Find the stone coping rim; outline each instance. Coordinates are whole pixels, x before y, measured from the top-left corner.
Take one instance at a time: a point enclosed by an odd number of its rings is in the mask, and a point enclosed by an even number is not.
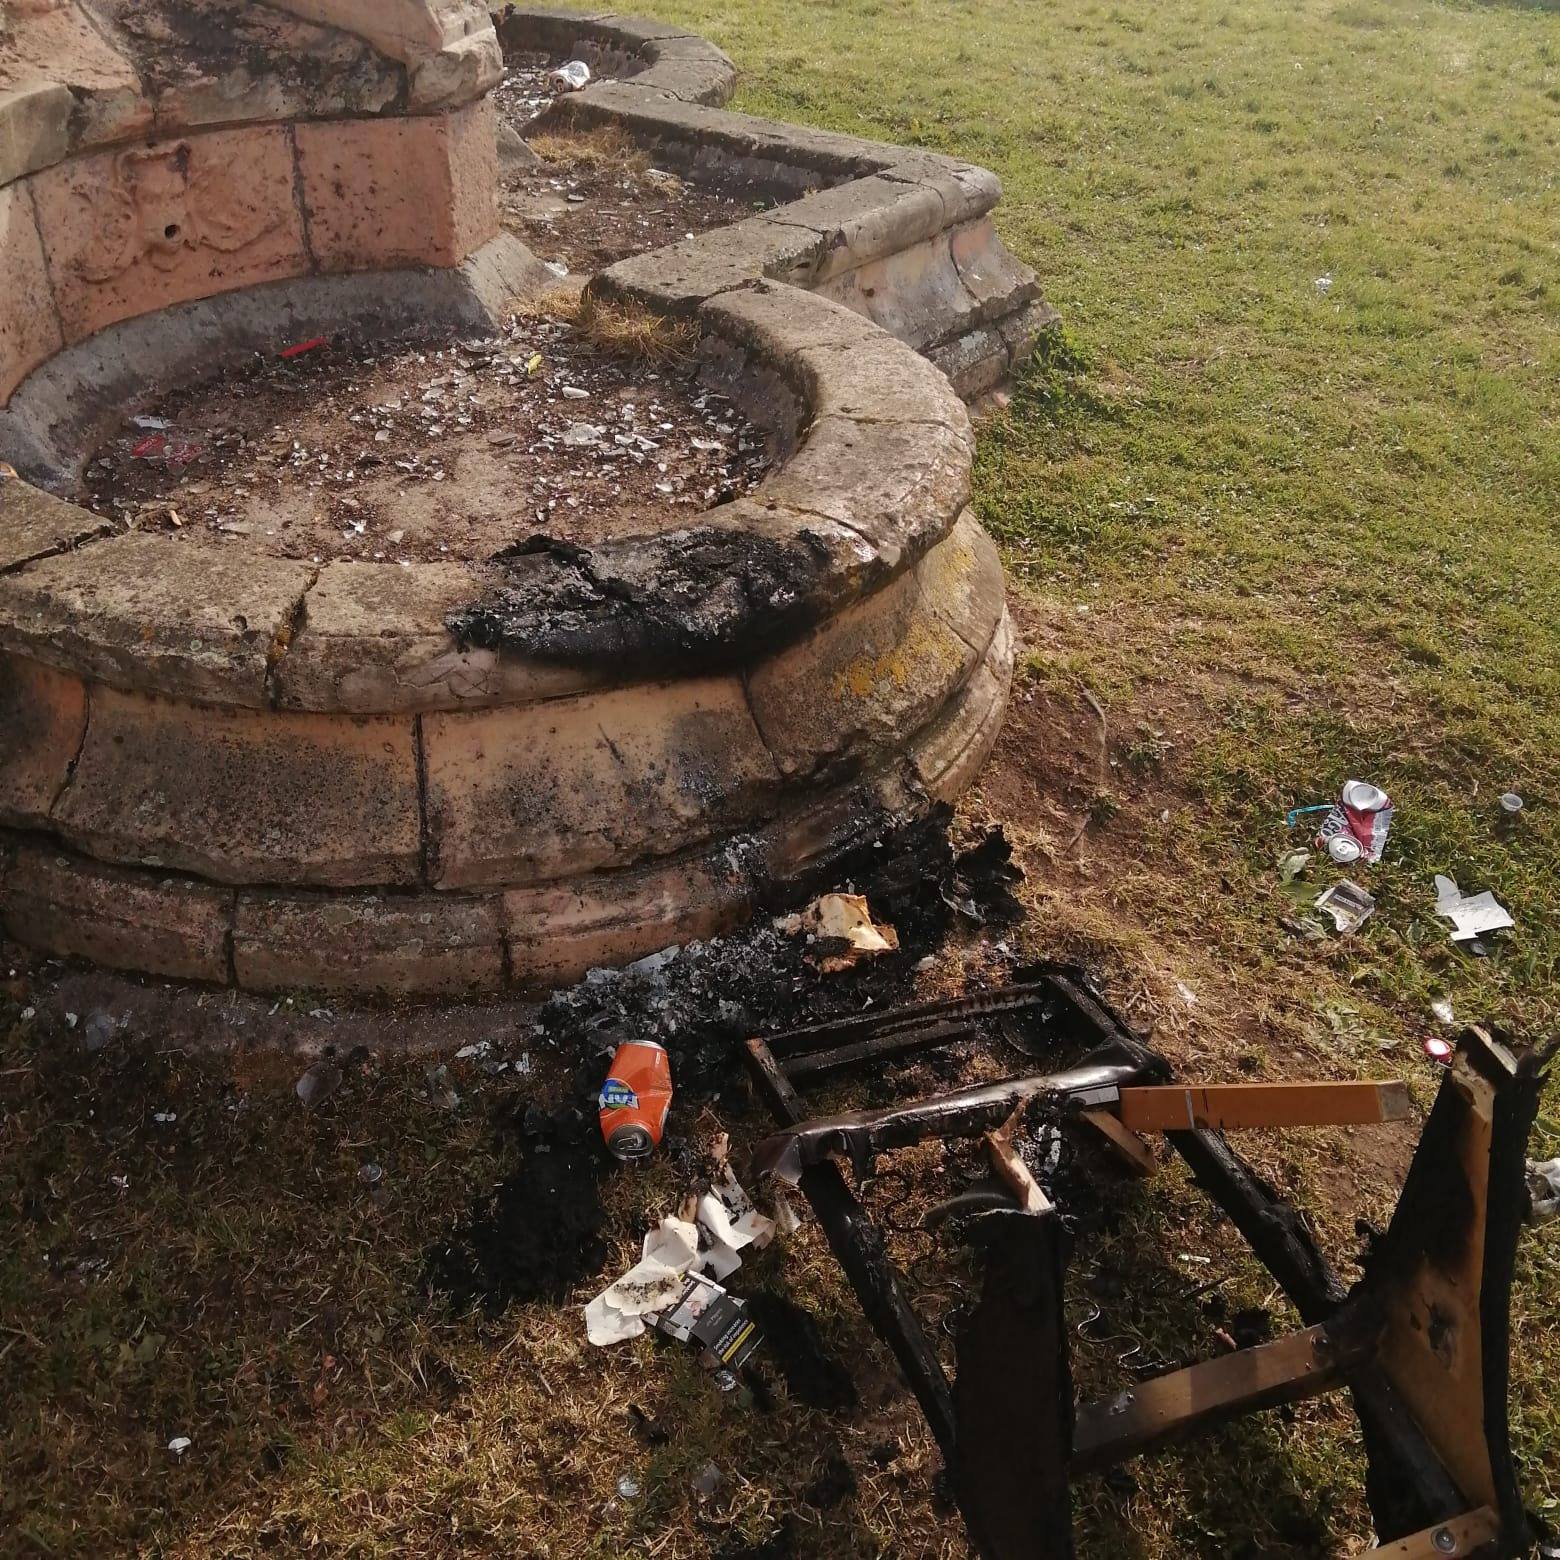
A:
[[[683,29],[608,13],[510,7],[495,23],[504,35],[539,27],[552,42],[586,35],[644,62],[639,74],[560,99],[550,114],[600,116],[715,141],[730,150],[756,143],[793,153],[799,167],[820,156],[850,162],[857,176],[725,229],[625,260],[592,280],[595,293],[690,317],[729,344],[734,362],[780,382],[797,402],[801,445],[755,491],[676,530],[602,543],[590,550],[590,569],[609,591],[650,576],[690,533],[742,534],[755,527],[770,539],[805,540],[829,560],[818,579],[782,611],[719,625],[717,641],[696,624],[690,654],[740,665],[800,637],[829,612],[885,585],[949,532],[967,500],[973,438],[964,406],[923,356],[860,314],[809,291],[849,262],[871,261],[989,212],[1001,187],[984,169],[932,154],[725,113],[686,98],[727,57]],[[357,657],[380,661],[398,634],[452,663],[472,654],[504,662],[510,699],[559,696],[623,682],[624,647],[561,642],[446,644],[426,608],[450,582],[451,564],[363,564],[360,568],[398,576],[417,609],[407,621],[380,618],[369,632],[309,635],[309,598],[334,565],[322,566],[271,629],[277,660],[265,675],[213,683],[207,668],[182,677],[178,656],[166,657],[148,691],[201,701],[366,715],[472,707],[453,692],[344,690],[330,670]],[[97,517],[77,508],[33,555],[8,555],[0,534],[0,646],[118,686],[141,687],[133,675],[70,644],[74,609],[53,616],[35,602],[28,623],[5,622],[6,574],[27,581],[29,571],[69,548],[114,546]],[[301,279],[223,295],[237,309],[277,288],[374,286],[366,276]],[[874,480],[872,456],[929,478],[896,495]],[[155,330],[160,314],[109,327],[111,331]],[[480,597],[479,563],[472,563],[473,603]],[[224,307],[212,298],[177,310]],[[630,654],[653,654],[655,645],[631,644]],[[178,612],[165,626],[177,637]]]
[[[632,71],[625,76],[622,63],[614,65],[617,79],[682,101],[724,105],[736,87],[737,69],[728,55],[701,36],[675,25],[609,11],[574,12],[556,8],[505,5],[492,11],[494,27],[502,44],[534,41],[539,50],[555,54],[594,53],[600,58],[604,47],[625,62],[632,62]],[[581,51],[579,44],[587,43],[592,47]]]
[[[787,385],[801,403],[804,426],[796,452],[753,491],[669,532],[616,540],[588,550],[592,569],[600,580],[655,575],[690,533],[750,534],[823,548],[829,560],[807,597],[790,602],[774,622],[722,626],[722,645],[694,646],[699,654],[724,648],[728,662],[743,661],[804,633],[826,614],[907,569],[954,526],[967,501],[973,442],[967,412],[939,370],[875,325],[836,303],[775,283],[747,282],[702,304],[695,313],[707,332],[728,344],[742,361],[732,373],[768,372]],[[0,527],[0,647],[112,685],[205,702],[370,714],[470,706],[454,695],[366,706],[347,703],[307,659],[328,648],[332,665],[383,658],[387,638],[436,639],[425,604],[449,588],[450,563],[362,564],[423,609],[403,622],[381,617],[359,635],[337,633],[327,647],[307,633],[310,594],[331,564],[315,567],[301,591],[289,594],[270,623],[245,627],[274,645],[265,667],[214,680],[209,666],[171,651],[143,682],[123,654],[106,661],[81,634],[81,601],[67,586],[90,575],[100,585],[100,565],[129,555],[132,533],[105,537],[102,518],[63,500],[46,500],[60,522],[34,553],[8,560]],[[142,641],[178,643],[211,598],[210,568],[231,572],[228,549],[169,539],[183,564],[158,624],[155,605],[133,591],[120,610],[136,618]],[[619,647],[549,645],[539,629],[537,674],[552,695],[641,680],[643,669],[623,665]],[[923,479],[885,498],[873,464],[858,451],[877,444]],[[0,522],[46,497],[24,483],[0,482]],[[309,567],[244,555],[258,575]],[[862,362],[890,365],[891,379],[879,385],[859,372]],[[471,563],[471,605],[482,597],[481,564]],[[544,623],[545,596],[534,613]],[[445,654],[464,653],[452,641]],[[616,676],[602,676],[615,659]]]

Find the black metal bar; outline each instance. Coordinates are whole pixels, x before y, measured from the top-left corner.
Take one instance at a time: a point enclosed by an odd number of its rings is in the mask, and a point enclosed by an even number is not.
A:
[[[1000,1126],[1027,1100],[1050,1100],[1060,1108],[1072,1101],[1103,1097],[1121,1087],[1155,1080],[1159,1071],[1128,1049],[1111,1046],[1099,1050],[1064,1072],[1023,1076],[976,1085],[905,1105],[811,1120],[762,1141],[754,1153],[757,1176],[775,1172],[793,1183],[804,1168],[839,1152],[849,1155],[858,1166],[866,1166],[876,1153],[913,1145],[929,1138],[975,1136]]]
[[[860,1299],[867,1321],[892,1350],[946,1460],[953,1461],[956,1433],[952,1391],[935,1353],[904,1292],[880,1234],[834,1164],[824,1163],[807,1167],[798,1184],[818,1218],[830,1246]],[[778,1122],[795,1126],[803,1117],[802,1102],[765,1042],[756,1038],[747,1042],[747,1055],[755,1087]]]
[[[968,1021],[1040,1006],[1055,994],[1048,982],[1035,981],[956,998],[941,999],[804,1026],[766,1037],[766,1043],[773,1054],[789,1062],[801,1054],[830,1049],[861,1037],[901,1033],[956,1020]]]
[[[804,1053],[786,1061],[786,1073],[793,1083],[804,1078],[812,1078],[867,1061],[884,1061],[972,1038],[979,1032],[969,1023],[956,1021],[900,1032],[890,1032],[825,1051]]]

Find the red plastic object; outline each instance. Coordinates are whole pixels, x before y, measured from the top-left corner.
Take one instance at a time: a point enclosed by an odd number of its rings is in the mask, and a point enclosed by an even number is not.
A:
[[[279,356],[284,359],[293,359],[314,350],[321,348],[327,344],[327,337],[320,336],[286,347],[280,351]]]
[[[1425,1039],[1422,1047],[1427,1057],[1443,1065],[1449,1065],[1455,1053],[1455,1046],[1447,1039],[1437,1036],[1430,1036]]]
[[[152,433],[135,443],[131,450],[132,457],[139,459],[151,459],[166,453],[168,445],[167,436],[162,433]]]

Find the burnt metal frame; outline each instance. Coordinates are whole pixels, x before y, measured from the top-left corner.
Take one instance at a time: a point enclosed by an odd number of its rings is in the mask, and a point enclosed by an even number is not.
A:
[[[1222,1208],[1298,1309],[1308,1331],[1159,1379],[1114,1436],[1107,1428],[1113,1404],[1074,1409],[1062,1300],[1069,1241],[1057,1211],[993,1210],[970,1220],[971,1238],[986,1249],[984,1293],[957,1338],[958,1373],[951,1387],[875,1225],[826,1151],[843,1149],[866,1172],[876,1152],[935,1136],[971,1136],[997,1128],[1021,1100],[1040,1095],[1086,1105],[1090,1084],[1168,1081],[1169,1065],[1140,1042],[1073,966],[1043,965],[1024,970],[1012,984],[988,992],[798,1029],[746,1045],[753,1084],[784,1131],[763,1150],[771,1167],[781,1162],[785,1143],[807,1143],[789,1165],[874,1327],[893,1351],[943,1453],[962,1515],[979,1552],[995,1560],[1071,1555],[1068,1472],[1102,1466],[1240,1413],[1348,1385],[1363,1429],[1368,1461],[1367,1494],[1379,1534],[1403,1540],[1402,1553],[1519,1554],[1532,1539],[1510,1457],[1506,1412],[1511,1272],[1526,1196],[1521,1170],[1548,1054],[1515,1058],[1477,1029],[1464,1034],[1456,1058],[1465,1078],[1482,1077],[1489,1087],[1488,1179],[1475,1186],[1447,1179],[1469,1116],[1466,1084],[1449,1074],[1426,1129],[1391,1227],[1353,1295],[1343,1289],[1302,1217],[1213,1130],[1165,1133],[1203,1191]],[[982,1019],[1017,1011],[1033,1014],[1062,1041],[1094,1040],[1097,1047],[1070,1073],[1015,1080],[860,1118],[809,1124],[792,1077],[814,1077],[867,1060],[887,1061],[972,1036]],[[1481,1493],[1460,1489],[1378,1358],[1390,1308],[1403,1323],[1408,1309],[1437,1303],[1408,1291],[1443,1277],[1446,1217],[1467,1234],[1479,1222],[1468,1348],[1480,1358],[1474,1413]],[[1163,1404],[1195,1376],[1199,1394],[1219,1376],[1223,1400],[1211,1410],[1177,1413]],[[1437,1193],[1454,1197],[1455,1209],[1426,1218]],[[1021,1412],[1026,1436],[1009,1432]],[[1447,1423],[1436,1426],[1446,1452]]]

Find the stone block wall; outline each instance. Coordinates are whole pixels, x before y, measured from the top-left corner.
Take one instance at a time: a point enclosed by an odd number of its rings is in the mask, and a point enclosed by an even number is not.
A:
[[[29,374],[57,353],[115,324],[180,304],[287,278],[352,271],[458,265],[498,234],[494,129],[487,93],[502,71],[497,41],[484,9],[473,0],[293,0],[284,5],[212,6],[208,17],[176,0],[35,0],[0,42],[0,377],[0,408]]]
[[[782,207],[610,268],[591,287],[695,322],[711,376],[772,429],[786,458],[757,489],[672,531],[646,530],[537,567],[496,642],[468,632],[491,582],[476,563],[308,563],[259,559],[157,535],[113,535],[99,518],[20,480],[0,480],[0,926],[29,945],[143,973],[248,987],[443,996],[550,984],[720,930],[827,880],[833,862],[896,818],[961,794],[990,751],[1005,705],[1015,651],[997,552],[968,511],[974,440],[964,401],[1007,375],[1048,310],[994,231],[995,179],[955,160],[725,113],[731,61],[673,26],[508,8],[501,25],[535,47],[588,56],[625,78],[561,100],[550,112],[562,130],[609,123],[700,179],[773,191]],[[152,42],[164,0],[31,0],[63,40],[90,8],[153,51],[130,84],[85,43],[66,122],[44,77],[0,56],[0,251],[13,282],[0,306],[0,403],[26,399],[35,468],[63,482],[104,410],[225,350],[252,351],[323,316],[376,320],[450,307],[417,278],[458,274],[474,298],[472,326],[548,280],[533,260],[494,250],[494,139],[484,95],[497,68],[496,45],[465,0],[295,0],[233,12],[292,41],[288,67],[259,82],[219,51]],[[722,562],[751,546],[808,560],[795,593],[733,604]],[[677,607],[580,630],[563,610],[583,575],[628,603],[643,592]]]

